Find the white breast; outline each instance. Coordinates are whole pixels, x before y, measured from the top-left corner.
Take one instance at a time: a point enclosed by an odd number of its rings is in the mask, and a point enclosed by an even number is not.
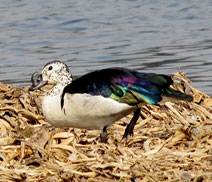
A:
[[[51,96],[45,97],[42,105],[43,113],[47,120],[50,124],[56,127],[72,127],[76,128],[95,129],[103,129],[104,126],[109,126],[114,122],[125,116],[134,110],[135,108],[126,104],[117,102],[109,98],[105,98],[101,96],[92,96],[88,94],[65,94],[64,101],[64,106],[62,110],[61,109],[60,101],[61,99],[59,95],[55,96]]]

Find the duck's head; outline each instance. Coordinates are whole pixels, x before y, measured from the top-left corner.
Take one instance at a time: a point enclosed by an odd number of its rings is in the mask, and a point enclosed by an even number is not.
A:
[[[59,84],[64,86],[70,83],[71,83],[72,80],[71,75],[68,68],[66,64],[60,61],[54,61],[47,63],[43,68],[41,72],[41,73],[36,72],[31,76],[32,86],[28,89],[31,91],[38,89],[48,84],[58,85]]]

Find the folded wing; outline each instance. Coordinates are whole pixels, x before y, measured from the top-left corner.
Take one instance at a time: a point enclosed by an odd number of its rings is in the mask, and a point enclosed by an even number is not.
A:
[[[61,102],[61,107],[63,107],[64,101],[64,95],[67,93],[73,94],[76,93],[86,93],[92,95],[100,95],[104,97],[111,98],[117,101],[122,103],[126,103],[130,105],[136,105],[143,102],[150,104],[156,104],[162,100],[163,95],[170,97],[174,97],[178,99],[186,100],[191,101],[192,97],[180,92],[169,87],[173,82],[171,78],[166,75],[162,75],[151,73],[141,73],[133,70],[121,68],[109,68],[89,73],[77,79],[70,84],[65,87],[62,95]]]

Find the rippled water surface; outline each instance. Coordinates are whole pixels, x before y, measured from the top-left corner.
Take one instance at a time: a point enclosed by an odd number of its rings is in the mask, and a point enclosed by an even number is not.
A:
[[[103,1],[95,0],[35,0],[0,0],[0,82],[23,86],[29,84],[31,75],[35,71],[41,70],[42,66],[47,62],[55,59],[59,59],[67,63],[71,71],[75,75],[81,75],[90,71],[107,67],[118,66],[132,68],[140,71],[147,72],[165,73],[168,74],[179,71],[184,72],[193,82],[196,87],[212,96],[212,0],[186,0],[182,1],[146,0],[107,0]]]

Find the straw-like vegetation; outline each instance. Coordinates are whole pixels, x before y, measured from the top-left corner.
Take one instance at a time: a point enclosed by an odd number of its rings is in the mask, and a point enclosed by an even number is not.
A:
[[[124,132],[125,128],[131,117],[132,116],[128,116],[115,123],[108,131],[108,143],[100,143],[99,135],[100,131],[68,128],[62,129],[52,127],[47,123],[42,115],[41,106],[42,95],[43,91],[29,92],[27,88],[21,88],[0,84],[0,181],[55,181],[59,182],[64,181],[120,181],[150,182],[163,181],[173,181],[171,182],[183,181],[187,182],[192,181],[197,182],[208,181],[212,181],[212,98],[192,87],[187,78],[181,72],[171,75],[175,81],[174,88],[191,95],[195,98],[193,102],[177,101],[173,103],[169,102],[158,105],[147,105],[142,108],[142,113],[145,117],[144,121],[140,118],[135,126],[134,135],[129,140],[122,143],[120,141]]]

